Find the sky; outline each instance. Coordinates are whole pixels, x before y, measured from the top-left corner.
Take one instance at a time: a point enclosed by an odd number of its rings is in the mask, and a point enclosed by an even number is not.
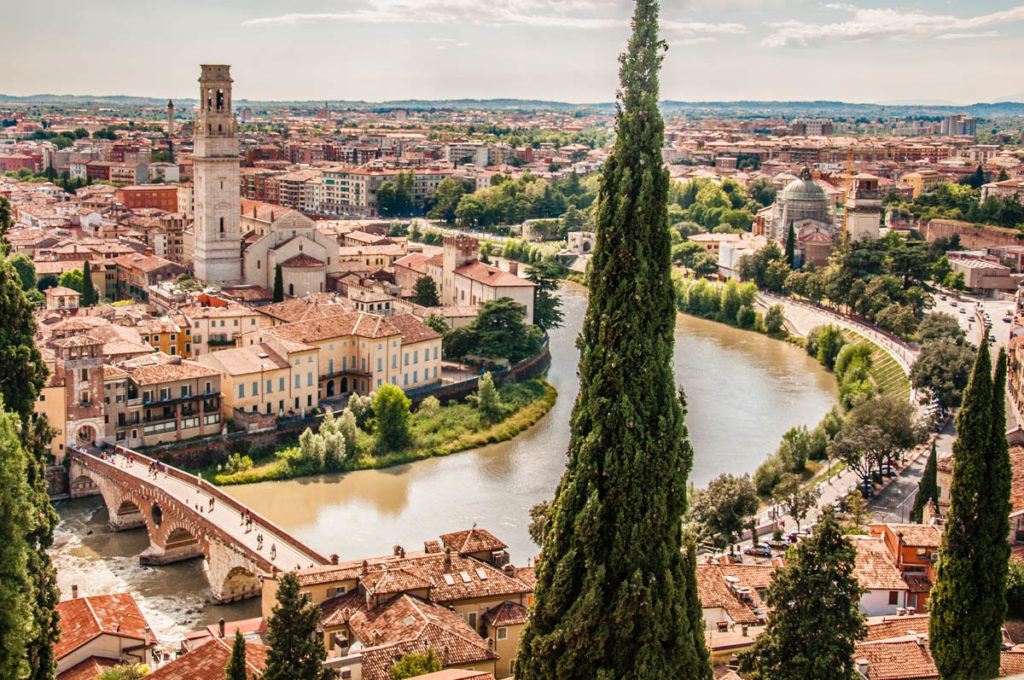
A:
[[[629,35],[630,0],[165,0],[33,0],[6,7],[0,33],[6,57],[0,71],[0,94],[21,95],[41,93],[197,97],[199,63],[231,63],[235,100],[367,100],[481,98],[525,98],[585,103],[613,101],[617,82],[617,58]],[[1024,85],[1016,76],[1024,30],[1024,4],[991,0],[904,0],[898,5],[876,1],[828,2],[805,0],[662,0],[662,33],[669,45],[661,76],[662,98],[682,101],[807,100],[888,103],[920,102],[962,104],[1024,98]]]

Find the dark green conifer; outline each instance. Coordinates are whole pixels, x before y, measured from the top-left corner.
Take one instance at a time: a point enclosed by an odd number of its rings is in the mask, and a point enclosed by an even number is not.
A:
[[[795,231],[794,226],[790,223],[785,246],[785,259],[790,268],[795,268],[796,257],[795,244]]]
[[[988,553],[998,548],[992,544],[992,530],[997,521],[991,516],[998,503],[985,497],[993,492],[988,463],[993,456],[993,416],[1002,412],[1002,408],[993,405],[994,389],[987,343],[981,343],[957,419],[957,438],[953,446],[953,471],[950,489],[950,507],[946,517],[936,579],[929,600],[931,609],[929,642],[933,658],[942,677],[972,679],[991,678],[999,675],[1002,615],[1005,611],[1005,560],[1000,574],[991,573],[989,567],[993,562]],[[1004,545],[1008,539],[1008,532],[999,538]]]
[[[580,339],[580,391],[572,414],[568,465],[554,501],[537,570],[535,605],[521,638],[516,675],[520,680],[704,679],[711,677],[693,576],[694,563],[684,554],[680,520],[686,509],[686,479],[693,463],[671,367],[675,319],[667,213],[668,174],[662,160],[663,123],[658,108],[658,74],[664,46],[658,35],[658,3],[654,0],[637,0],[630,43],[621,62],[616,144],[603,170],[596,216],[597,245],[592,262],[588,309]]]
[[[741,657],[741,669],[748,680],[851,680],[857,676],[854,665],[855,644],[866,632],[859,604],[862,590],[854,573],[856,550],[844,535],[831,510],[826,510],[812,536],[801,541],[788,553],[785,567],[776,571],[768,589],[766,603],[770,610],[767,626],[749,651]]]
[[[315,634],[319,624],[320,608],[311,603],[308,596],[301,593],[297,577],[293,572],[287,572],[280,577],[277,595],[277,601],[267,625],[267,643],[270,648],[267,654],[267,664],[260,680],[328,680],[336,676],[334,672],[321,666],[327,654],[322,641]]]
[[[27,484],[26,457],[17,432],[18,416],[12,412],[5,411],[5,406],[0,398],[0,678],[24,678],[29,671],[26,652],[32,627],[30,580],[27,572],[29,548],[27,538],[31,530],[32,514],[31,492]]]
[[[937,457],[936,446],[934,441],[918,487],[914,505],[910,514],[910,520],[915,523],[921,523],[923,519],[923,513],[929,502],[933,500],[938,503],[939,491],[937,483]]]
[[[232,653],[225,668],[225,672],[226,680],[247,680],[246,655],[246,644],[240,630],[236,630],[236,633],[232,648]]]
[[[83,285],[81,299],[81,307],[89,307],[95,305],[98,299],[91,276],[91,268],[88,260],[86,260],[83,267]]]
[[[281,302],[284,298],[284,289],[282,268],[280,264],[277,264],[275,268],[275,272],[273,293],[272,302]]]

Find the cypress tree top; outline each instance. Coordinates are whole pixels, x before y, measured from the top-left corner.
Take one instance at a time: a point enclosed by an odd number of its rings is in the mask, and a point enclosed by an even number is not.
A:
[[[580,338],[580,390],[572,415],[568,466],[552,508],[537,569],[536,604],[522,636],[516,675],[520,680],[579,679],[711,678],[691,562],[684,557],[680,522],[686,506],[686,481],[692,461],[671,366],[675,319],[667,212],[668,174],[662,163],[663,122],[658,109],[658,75],[664,44],[658,37],[658,2],[637,0],[630,43],[621,60],[616,144],[604,167],[596,216],[597,245],[592,262],[588,309]]]

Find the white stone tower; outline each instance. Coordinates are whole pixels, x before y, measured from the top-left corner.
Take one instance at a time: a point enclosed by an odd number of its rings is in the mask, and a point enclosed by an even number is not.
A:
[[[236,133],[236,122],[232,112],[230,65],[201,65],[199,115],[194,125],[194,266],[196,278],[207,283],[228,284],[241,283],[240,193],[239,148]]]

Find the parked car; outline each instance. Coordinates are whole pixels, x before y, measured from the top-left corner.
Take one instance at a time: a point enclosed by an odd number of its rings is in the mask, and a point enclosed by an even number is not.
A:
[[[889,477],[895,477],[896,474],[891,465],[887,464],[882,466],[882,475]]]
[[[757,557],[763,557],[768,558],[772,557],[772,550],[770,546],[766,544],[758,544],[747,548],[742,552],[746,555]]]
[[[788,548],[790,544],[790,542],[784,538],[779,540],[772,540],[768,541],[767,545],[771,548],[775,550],[784,550]]]

